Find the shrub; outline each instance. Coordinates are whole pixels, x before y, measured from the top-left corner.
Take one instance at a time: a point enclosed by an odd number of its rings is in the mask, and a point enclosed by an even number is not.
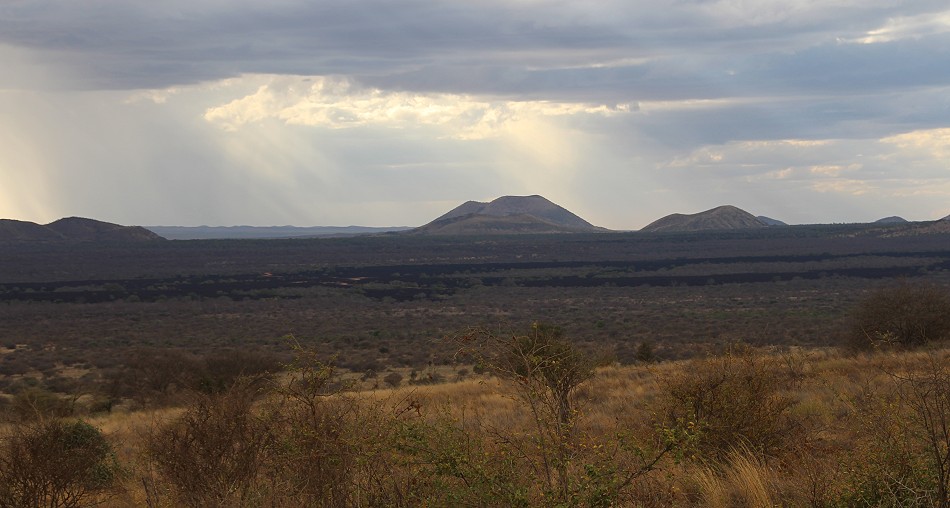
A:
[[[12,412],[14,417],[23,421],[46,417],[65,417],[74,415],[76,397],[64,397],[38,386],[32,386],[19,391],[14,395],[11,405]]]
[[[849,505],[902,506],[950,506],[950,368],[946,354],[929,353],[922,361],[913,363],[904,361],[892,369],[884,368],[888,381],[875,390],[864,393],[856,400],[856,414],[862,437],[849,487],[844,496]]]
[[[929,342],[950,339],[950,292],[943,288],[927,284],[912,284],[905,282],[897,285],[881,288],[873,292],[859,303],[852,316],[852,328],[850,336],[850,345],[858,349],[866,349],[892,346],[905,347],[919,346]]]
[[[519,387],[519,392],[531,405],[540,404],[543,410],[553,414],[561,425],[569,425],[574,413],[572,398],[577,387],[593,375],[594,363],[564,338],[562,330],[558,327],[535,322],[530,333],[523,335],[515,335],[503,341],[499,350],[500,355],[492,361],[497,372],[514,380]]]
[[[18,355],[6,355],[0,362],[0,375],[9,376],[21,375],[29,372],[30,367],[23,358]]]
[[[189,379],[199,370],[199,364],[196,358],[179,350],[171,349],[144,348],[135,351],[123,360],[122,367],[111,369],[106,373],[107,391],[109,396],[115,399],[132,398],[141,404],[158,400],[166,402],[171,394],[189,383]]]
[[[248,504],[256,492],[256,482],[265,462],[265,453],[274,439],[267,422],[257,416],[252,410],[257,388],[251,380],[243,380],[222,393],[197,395],[182,416],[165,427],[152,432],[147,438],[147,454],[159,473],[170,485],[181,505],[198,507],[205,506],[238,506]]]
[[[362,418],[361,408],[353,401],[328,397],[336,392],[338,384],[333,367],[320,361],[316,353],[294,344],[296,357],[289,367],[290,380],[277,388],[278,401],[270,410],[275,419],[273,423],[280,433],[276,450],[274,475],[283,479],[285,494],[303,505],[347,506],[352,504],[359,465],[371,464],[375,467],[383,466],[360,454],[360,445],[380,444],[385,441],[380,434],[374,440],[355,437],[361,431],[371,432],[373,426],[369,417]]]
[[[514,456],[486,445],[494,440],[494,436],[485,435],[481,426],[461,428],[455,420],[445,415],[427,419],[413,417],[397,420],[395,427],[393,447],[401,454],[401,464],[414,481],[410,488],[405,489],[404,504],[426,506],[491,506],[530,507],[529,487],[535,476],[526,474]]]
[[[196,394],[182,416],[150,434],[147,444],[147,454],[158,475],[153,479],[151,491],[158,494],[164,484],[172,493],[178,506],[313,506],[394,505],[393,470],[385,461],[393,432],[390,422],[378,408],[335,394],[337,384],[332,367],[316,361],[314,354],[297,347],[297,355],[284,382],[279,384],[265,382],[264,378],[242,379],[224,391]]]
[[[387,374],[383,379],[386,384],[391,387],[394,388],[398,387],[401,383],[403,379],[402,375],[396,372],[392,372]]]
[[[517,461],[515,467],[525,468],[537,480],[521,487],[537,495],[532,502],[555,506],[616,506],[636,480],[654,469],[659,460],[671,450],[671,445],[653,452],[642,449],[620,432],[613,443],[579,433],[578,423],[582,415],[574,400],[578,387],[594,375],[595,362],[569,342],[558,327],[535,323],[528,334],[499,336],[478,329],[462,337],[463,349],[461,354],[474,358],[476,365],[511,381],[516,399],[521,401],[528,411],[532,425],[531,431],[517,435],[498,429],[489,429],[495,440],[502,442],[501,453]]]
[[[661,424],[669,433],[686,442],[684,451],[701,459],[725,460],[734,449],[745,446],[754,453],[773,454],[780,451],[790,443],[796,442],[802,428],[791,416],[790,411],[796,401],[784,391],[793,385],[796,377],[782,358],[757,354],[747,347],[736,346],[723,355],[694,361],[659,380],[665,392],[660,401],[659,414],[662,420]]]
[[[116,483],[120,470],[110,445],[98,429],[83,421],[68,422],[59,420],[48,420],[37,423],[14,426],[4,438],[0,450],[0,506],[19,507],[33,506],[64,507],[92,506],[100,501],[103,495],[109,493]]]
[[[280,370],[280,361],[272,354],[261,352],[251,352],[238,349],[221,351],[203,356],[197,356],[175,349],[143,348],[134,352],[124,360],[123,368],[113,369],[106,374],[108,385],[106,392],[112,399],[131,398],[142,405],[176,402],[175,396],[189,390],[210,393],[223,391],[234,385],[241,377],[261,376]]]
[[[655,347],[650,341],[644,341],[638,345],[634,354],[634,358],[639,362],[649,363],[655,361]]]
[[[191,374],[194,378],[189,384],[191,388],[204,392],[212,392],[221,391],[231,386],[242,377],[266,376],[271,373],[278,372],[281,368],[280,361],[272,353],[247,351],[240,349],[233,349],[206,355],[203,360],[198,372]]]

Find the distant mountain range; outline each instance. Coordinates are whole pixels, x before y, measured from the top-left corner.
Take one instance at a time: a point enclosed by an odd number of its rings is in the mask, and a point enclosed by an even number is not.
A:
[[[688,215],[682,214],[672,214],[664,217],[644,227],[640,231],[651,232],[681,232],[711,230],[722,230],[751,229],[765,227],[789,226],[785,222],[764,216],[755,216],[735,206],[727,205],[714,208],[706,211]],[[910,222],[898,216],[890,216],[875,221],[869,224],[891,225],[896,224],[910,224]],[[950,220],[949,216],[941,220]]]
[[[162,237],[144,228],[137,226],[125,226],[79,217],[70,217],[61,219],[46,225],[42,225],[31,222],[6,219],[0,219],[0,242],[41,242],[45,243],[68,242],[132,242],[162,240]]]
[[[471,235],[606,232],[611,230],[595,226],[577,215],[539,195],[525,196],[503,196],[489,202],[467,201],[425,225],[416,228],[406,227],[321,226],[313,227],[278,226],[199,226],[195,227],[175,226],[125,226],[79,217],[64,218],[45,225],[24,221],[0,219],[0,242],[123,242],[167,239],[180,240],[224,239],[262,239],[330,237],[396,233],[420,235]],[[716,230],[738,230],[788,226],[785,222],[764,216],[755,216],[735,206],[725,205],[694,214],[675,213],[661,218],[642,228],[642,232],[682,232]],[[890,235],[950,232],[950,215],[938,221],[912,223],[896,215],[868,223],[885,226],[906,224],[912,229],[897,229]]]
[[[593,225],[571,212],[539,195],[529,196],[504,196],[489,202],[468,201],[421,227],[411,230],[412,234],[450,235],[481,234],[569,233],[586,232],[603,232],[608,230]]]
[[[375,234],[402,231],[412,229],[411,227],[318,226],[312,227],[278,226],[168,226],[145,226],[151,231],[169,240],[229,239],[276,239],[349,236],[368,234]]]

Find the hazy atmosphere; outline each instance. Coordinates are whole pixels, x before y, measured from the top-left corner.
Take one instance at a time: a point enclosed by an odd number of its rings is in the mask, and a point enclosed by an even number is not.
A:
[[[72,214],[131,225],[420,225],[464,201],[516,194],[541,194],[599,226],[633,230],[672,212],[693,213],[726,203],[791,223],[864,222],[895,214],[910,220],[934,220],[950,214],[950,14],[946,0],[732,1],[433,1],[164,1],[160,2],[15,0],[0,5],[0,217],[45,223]]]

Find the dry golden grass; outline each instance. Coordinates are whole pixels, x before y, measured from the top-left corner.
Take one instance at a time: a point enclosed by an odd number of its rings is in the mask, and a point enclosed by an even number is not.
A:
[[[895,375],[907,375],[937,363],[950,361],[950,350],[897,353],[848,355],[832,350],[774,352],[757,359],[787,366],[796,380],[781,389],[781,395],[793,401],[786,416],[802,428],[795,442],[779,448],[780,453],[764,454],[739,441],[720,458],[672,453],[655,464],[659,471],[643,475],[625,487],[623,503],[647,506],[742,506],[749,507],[822,505],[845,500],[858,480],[845,475],[862,461],[872,460],[874,424],[862,427],[859,418],[871,418],[861,404],[869,397],[887,394]],[[617,453],[617,436],[621,434],[648,452],[662,442],[663,404],[668,400],[663,380],[680,373],[696,371],[701,359],[650,365],[601,367],[575,394],[578,411],[570,455],[578,468],[588,464],[612,464],[635,469],[634,464]],[[483,453],[506,456],[519,453],[505,447],[512,443],[530,443],[534,424],[512,382],[489,376],[471,376],[456,382],[371,390],[346,395],[352,403],[378,406],[395,418],[453,422],[475,440],[485,440]],[[144,452],[145,436],[181,416],[182,408],[113,413],[86,419],[105,433],[126,473],[122,491],[104,504],[112,507],[145,506],[156,499],[148,499],[144,485],[156,478]],[[530,499],[541,500],[540,490],[529,492]],[[171,506],[171,497],[164,497],[158,505]]]
[[[751,452],[747,450],[737,449],[730,455],[725,474],[726,479],[733,489],[734,497],[739,501],[738,505],[753,508],[765,508],[775,506],[770,491],[770,482],[772,474],[770,468]]]

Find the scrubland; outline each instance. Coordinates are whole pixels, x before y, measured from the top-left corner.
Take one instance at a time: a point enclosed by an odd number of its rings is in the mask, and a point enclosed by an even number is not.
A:
[[[549,395],[563,387],[537,371],[489,370],[456,382],[362,391],[339,390],[333,370],[303,350],[283,375],[237,379],[230,387],[209,393],[192,393],[178,406],[82,417],[108,442],[109,452],[77,463],[47,487],[73,491],[73,498],[49,506],[349,506],[947,506],[950,465],[950,349],[853,353],[830,349],[757,349],[736,345],[710,357],[656,364],[598,366],[569,390],[569,411],[563,419]],[[56,474],[42,457],[10,464],[10,450],[40,436],[49,422],[77,422],[77,418],[41,418],[5,427],[2,503],[16,505],[10,486]],[[58,453],[78,455],[86,442],[66,439]]]
[[[153,263],[121,256],[117,267],[104,267],[98,247],[73,264],[33,256],[0,264],[25,275],[0,290],[0,506],[215,507],[364,506],[948,506],[950,498],[950,258],[941,239],[798,238],[776,233],[777,238],[709,238],[701,249],[679,237],[549,239],[552,259],[520,263],[525,248],[545,250],[524,239],[484,243],[485,259],[469,260],[471,245],[454,245],[452,257],[432,239],[419,244],[383,239],[284,244],[202,243],[166,246]],[[402,255],[399,265],[305,267],[322,249]],[[409,262],[427,251],[444,265]],[[60,265],[79,274],[43,272]],[[750,241],[758,258],[743,255]],[[142,265],[159,271],[145,278]],[[705,258],[679,257],[699,250]]]

